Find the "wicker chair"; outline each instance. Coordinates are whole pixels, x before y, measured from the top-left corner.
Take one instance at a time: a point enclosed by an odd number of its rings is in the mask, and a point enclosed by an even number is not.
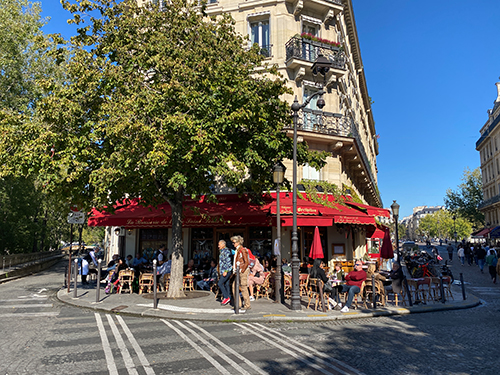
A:
[[[139,294],[141,294],[145,292],[149,293],[153,291],[154,285],[154,275],[151,273],[144,273],[140,275],[139,280]]]
[[[270,284],[270,279],[271,273],[266,273],[265,276],[264,281],[263,283],[259,285],[257,283],[256,288],[256,294],[255,298],[257,299],[263,296],[266,296],[268,300],[269,299],[271,294],[272,288]]]
[[[124,291],[128,291],[131,295],[133,292],[132,284],[135,276],[134,271],[130,270],[121,270],[118,277],[119,281],[120,288],[119,292],[120,294],[124,292]]]

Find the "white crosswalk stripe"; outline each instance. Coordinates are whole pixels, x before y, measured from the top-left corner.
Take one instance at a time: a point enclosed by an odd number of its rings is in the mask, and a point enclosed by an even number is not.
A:
[[[21,296],[18,298],[4,299],[0,300],[0,318],[20,318],[47,317],[56,316],[60,313],[56,311],[52,311],[54,307],[52,303],[46,303],[49,297],[36,294],[31,296]]]
[[[484,295],[490,295],[495,296],[500,295],[500,289],[495,287],[470,287],[470,289],[474,294],[474,292],[477,293]]]

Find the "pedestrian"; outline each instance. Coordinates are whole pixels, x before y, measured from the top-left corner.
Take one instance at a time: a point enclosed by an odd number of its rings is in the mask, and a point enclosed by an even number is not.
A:
[[[220,290],[222,294],[222,300],[221,304],[226,305],[230,303],[230,288],[229,284],[232,273],[231,252],[232,251],[227,248],[225,240],[219,240],[218,247],[220,251],[219,258],[219,270],[221,274],[218,284]]]
[[[250,310],[251,308],[249,297],[248,284],[248,276],[250,272],[248,250],[243,245],[244,240],[242,236],[237,235],[230,238],[236,249],[233,267],[233,271],[236,275],[236,270],[239,265],[240,276],[240,281],[239,290],[235,290],[236,283],[233,284],[233,295],[235,301],[237,297],[240,299],[239,292],[241,292],[243,299],[243,310]]]
[[[457,251],[457,255],[459,258],[461,262],[461,265],[464,266],[465,260],[465,252],[462,246],[460,245]]]
[[[486,255],[486,251],[479,245],[476,250],[477,263],[481,271],[481,273],[484,273],[483,269],[484,269]]]
[[[451,261],[452,263],[453,257],[453,252],[454,248],[453,247],[450,242],[450,244],[448,244],[447,249],[450,263]]]
[[[488,254],[485,260],[486,264],[488,265],[488,269],[493,282],[494,283],[496,283],[497,276],[496,268],[498,261],[497,255],[496,255],[495,251],[491,249],[492,250],[488,250]]]
[[[255,301],[255,299],[253,295],[254,293],[254,289],[255,285],[262,285],[264,282],[265,278],[264,269],[260,262],[259,262],[258,258],[256,258],[252,267],[252,263],[251,263],[249,276],[248,277],[248,286],[250,297],[249,296],[250,301]]]
[[[464,250],[465,256],[466,258],[469,266],[473,265],[472,264],[472,250],[470,246],[466,245],[465,246]]]

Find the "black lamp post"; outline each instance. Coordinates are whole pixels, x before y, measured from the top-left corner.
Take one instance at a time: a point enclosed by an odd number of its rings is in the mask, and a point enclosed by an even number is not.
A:
[[[298,113],[299,111],[307,106],[313,98],[319,96],[317,103],[318,108],[321,109],[325,107],[325,102],[322,96],[325,92],[321,89],[306,99],[306,100],[303,104],[299,104],[296,96],[291,108],[293,112],[293,199],[293,217],[292,240],[292,256],[291,260],[292,266],[291,304],[291,310],[301,310],[299,282],[299,269],[298,246],[297,219],[297,135]],[[331,62],[320,54],[312,66],[313,75],[321,74],[324,78],[323,85],[326,80],[326,76],[331,66]]]
[[[284,294],[281,285],[282,276],[281,273],[282,260],[281,255],[281,230],[280,207],[280,186],[283,182],[286,168],[281,162],[275,164],[273,171],[273,180],[277,185],[277,241],[278,247],[277,262],[275,278],[275,302],[284,302]]]
[[[401,265],[401,256],[399,248],[399,242],[398,223],[399,211],[400,205],[396,203],[396,200],[394,200],[392,206],[391,204],[391,209],[393,214],[393,218],[395,223],[396,243],[396,249],[398,261]]]
[[[454,216],[452,217],[454,222],[454,235],[455,245],[455,249],[457,246],[457,238],[456,225],[455,227],[456,221],[456,215],[452,215]]]

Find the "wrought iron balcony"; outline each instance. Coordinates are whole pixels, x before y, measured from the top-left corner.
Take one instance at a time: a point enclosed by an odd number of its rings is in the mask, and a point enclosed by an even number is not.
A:
[[[320,110],[315,110],[304,108],[298,114],[297,130],[343,137],[353,138],[363,161],[369,176],[375,187],[376,181],[373,174],[371,164],[368,159],[366,151],[358,131],[358,126],[354,120],[350,117],[328,112],[324,112]],[[293,130],[293,124],[292,124],[284,129],[288,129]],[[377,190],[376,194],[379,201],[381,202],[379,193]]]
[[[480,210],[485,208],[496,203],[500,202],[500,195],[497,195],[487,200],[485,200],[479,203],[478,208]]]
[[[334,69],[345,70],[346,58],[344,53],[341,48],[313,41],[296,36],[294,36],[285,44],[286,52],[286,62],[288,62],[292,59],[298,59],[310,62],[314,62],[320,54],[330,60]]]

